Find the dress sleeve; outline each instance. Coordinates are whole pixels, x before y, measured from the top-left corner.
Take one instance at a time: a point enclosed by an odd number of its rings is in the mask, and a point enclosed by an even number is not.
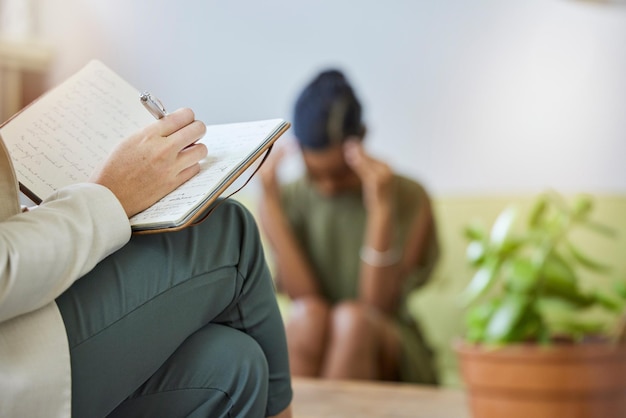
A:
[[[427,210],[427,205],[429,206],[430,218],[430,222],[423,249],[423,254],[420,260],[413,265],[406,282],[406,286],[409,291],[420,287],[428,282],[437,264],[440,254],[440,250],[436,219],[432,205],[432,200],[422,185],[412,180],[403,179],[402,200],[400,200],[405,212],[400,217],[405,219],[407,229],[410,229],[411,222],[423,211]]]

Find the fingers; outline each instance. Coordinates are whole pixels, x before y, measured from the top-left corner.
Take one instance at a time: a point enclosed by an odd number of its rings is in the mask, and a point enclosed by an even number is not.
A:
[[[200,163],[196,163],[192,165],[188,167],[187,167],[178,174],[177,178],[179,181],[179,185],[187,181],[200,172]]]
[[[177,157],[178,163],[184,169],[196,164],[203,159],[208,155],[208,151],[207,147],[203,144],[194,144],[187,147],[180,151]]]
[[[205,135],[206,131],[206,127],[204,123],[196,120],[173,133],[166,138],[169,143],[170,141],[172,146],[179,150],[182,150],[195,143]]]
[[[384,189],[391,180],[393,174],[391,169],[388,164],[371,157],[366,153],[361,142],[354,140],[348,140],[344,145],[344,154],[346,162],[362,181],[365,187],[372,187],[379,191]]]
[[[384,175],[390,168],[384,163],[369,156],[365,151],[361,141],[355,140],[347,140],[344,145],[344,156],[347,163],[362,180],[374,177],[378,177]]]
[[[206,132],[206,126],[203,122],[193,119],[194,115],[192,111],[188,109],[181,109],[170,116],[174,116],[173,121],[169,121],[167,128],[177,128],[167,136],[167,140],[173,143],[173,146],[179,149],[183,149],[193,144],[204,136]]]
[[[274,175],[283,159],[289,156],[294,154],[297,150],[297,145],[292,141],[288,141],[284,142],[278,142],[272,149],[270,154],[267,159],[263,165],[260,169],[261,175],[275,176]]]
[[[298,150],[298,145],[293,141],[287,138],[284,142],[281,138],[276,144],[273,148],[268,160],[272,160],[275,166],[286,157],[295,154]]]
[[[264,166],[269,169],[276,169],[280,163],[290,151],[285,147],[275,146],[272,150]]]
[[[163,137],[167,137],[184,127],[195,121],[195,113],[190,108],[182,108],[173,112],[156,122],[159,135]]]
[[[284,158],[295,152],[297,145],[292,141],[287,140],[286,142],[280,142],[275,145],[267,159],[259,169],[259,177],[261,181],[262,189],[266,198],[271,199],[279,199],[279,182],[278,175],[279,167]]]
[[[364,169],[364,165],[367,164],[367,157],[365,153],[361,142],[354,140],[347,140],[344,144],[344,157],[348,165],[360,176]]]
[[[207,146],[195,143],[206,134],[206,127],[204,123],[195,119],[195,113],[190,108],[182,108],[166,116],[147,127],[149,133],[146,138],[149,142],[150,149],[154,151],[154,156],[159,155],[169,166],[169,172],[178,180],[183,178],[182,183],[199,171],[198,162],[207,156]],[[158,163],[154,159],[153,164]]]
[[[279,148],[285,149],[284,150],[285,155],[287,155],[294,154],[298,152],[300,148],[294,137],[287,137],[283,139],[282,140],[282,136],[280,142],[277,143]]]
[[[151,141],[157,139],[167,139],[169,145],[181,150],[194,143],[204,136],[206,132],[206,127],[204,123],[195,119],[195,114],[190,108],[182,108],[149,125],[146,129],[146,135]]]

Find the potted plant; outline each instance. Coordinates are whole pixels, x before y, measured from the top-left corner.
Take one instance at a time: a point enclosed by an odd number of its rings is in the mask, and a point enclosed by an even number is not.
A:
[[[626,289],[624,281],[615,280],[612,268],[586,255],[573,237],[577,229],[588,229],[615,239],[615,232],[591,219],[593,203],[589,196],[578,196],[571,204],[556,193],[544,193],[537,198],[523,226],[518,218],[519,209],[512,206],[500,213],[489,231],[474,223],[465,229],[468,240],[467,257],[476,272],[462,295],[467,306],[465,319],[466,336],[454,345],[474,418],[516,418],[626,417],[626,350],[621,335]],[[593,276],[597,286],[585,286],[580,279],[585,274]]]

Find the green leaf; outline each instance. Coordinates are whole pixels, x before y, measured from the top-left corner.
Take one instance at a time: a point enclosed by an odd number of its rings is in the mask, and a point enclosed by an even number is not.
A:
[[[509,336],[509,342],[528,341],[542,341],[549,333],[540,314],[529,305],[524,311],[524,313]]]
[[[584,310],[579,307],[579,306],[559,297],[550,297],[544,295],[535,302],[539,313],[545,322],[550,335],[558,334],[564,331],[557,325],[572,320],[570,319],[580,315]]]
[[[577,282],[577,277],[574,271],[561,255],[554,251],[547,256],[541,269],[544,277],[564,286],[569,286]]]
[[[583,253],[570,242],[568,242],[567,245],[569,251],[576,261],[577,261],[583,266],[593,271],[600,272],[607,272],[611,270],[610,266],[597,261],[589,257]]]
[[[585,195],[579,195],[576,199],[573,205],[572,212],[575,217],[579,219],[584,219],[591,211],[593,206],[592,197]]]
[[[534,228],[539,226],[542,222],[544,215],[548,206],[548,201],[546,196],[542,196],[536,200],[531,209],[529,213],[528,223],[530,227]]]
[[[480,264],[485,258],[486,253],[486,249],[484,243],[480,241],[473,241],[468,244],[466,251],[466,257],[471,265],[476,266]]]
[[[499,303],[499,299],[491,299],[491,300],[478,304],[468,309],[465,319],[467,325],[478,326],[485,326],[489,320],[489,319],[497,307]]]
[[[496,248],[500,248],[504,244],[508,237],[517,216],[517,209],[514,207],[509,207],[500,213],[496,219],[492,227],[490,236],[491,244]]]
[[[626,281],[624,280],[617,280],[613,283],[613,287],[616,293],[622,298],[626,300]]]
[[[552,297],[560,298],[581,308],[589,307],[598,301],[596,301],[595,297],[591,296],[580,291],[575,283],[569,282],[557,276],[552,277],[544,277],[542,284],[542,291],[544,295]]]
[[[473,277],[468,285],[465,289],[462,296],[463,303],[467,305],[472,303],[487,291],[494,282],[500,267],[500,261],[495,257],[491,257],[486,259],[482,266],[476,271]]]
[[[491,228],[485,229],[475,223],[465,229],[465,234],[470,240],[466,252],[467,260],[478,269],[462,294],[465,303],[479,302],[472,306],[466,316],[466,338],[472,341],[498,344],[525,341],[549,342],[559,335],[578,337],[607,330],[606,321],[589,321],[586,317],[614,316],[614,312],[622,312],[626,306],[626,280],[616,283],[614,293],[591,290],[587,291],[579,285],[578,270],[584,268],[603,273],[611,268],[599,258],[591,257],[567,239],[568,234],[575,226],[583,226],[609,236],[616,236],[615,230],[590,220],[593,204],[592,197],[581,195],[570,205],[558,195],[544,194],[535,201],[530,211],[526,231],[514,232],[517,210],[512,205],[499,214]],[[488,294],[491,300],[484,302],[479,300]],[[501,274],[503,280],[498,283]]]
[[[616,312],[621,312],[623,309],[623,303],[619,300],[599,290],[597,290],[592,294],[598,304],[604,307],[605,309]]]
[[[515,259],[507,264],[505,282],[509,290],[516,293],[529,293],[535,289],[539,278],[537,266],[528,259],[524,258],[522,259]]]
[[[542,285],[541,289],[544,294],[554,297],[558,297],[574,304],[579,307],[588,307],[596,302],[594,297],[580,291],[578,287],[578,281],[576,275],[567,262],[557,253],[553,252],[545,261],[540,279]]]
[[[467,330],[466,331],[465,338],[468,342],[473,343],[479,343],[483,341],[483,330],[479,328],[468,326]]]
[[[566,300],[559,298],[547,296],[543,296],[537,299],[537,307],[540,313],[545,317],[554,316],[554,315],[561,316],[570,316],[581,310],[579,308],[579,307],[571,303]]]
[[[466,337],[469,341],[476,342],[482,342],[484,338],[485,329],[492,315],[499,303],[499,299],[494,299],[474,306],[468,310],[465,316],[465,322],[467,329]]]
[[[466,238],[470,240],[483,241],[486,239],[486,232],[484,226],[480,223],[475,221],[465,227],[463,232]]]
[[[606,324],[602,321],[591,318],[584,318],[568,317],[552,324],[551,324],[554,333],[564,336],[568,335],[577,340],[579,340],[587,335],[602,334],[607,333]]]
[[[524,245],[528,242],[528,239],[522,238],[514,238],[510,237],[506,239],[499,249],[498,254],[502,257],[507,257],[517,251]]]
[[[596,232],[606,236],[610,238],[615,238],[618,234],[616,230],[610,227],[595,221],[585,220],[582,225]]]
[[[539,229],[540,234],[551,242],[555,242],[554,240],[558,238],[558,236],[564,233],[570,226],[570,215],[564,210],[555,210],[546,215],[546,220],[540,231]]]
[[[485,331],[485,339],[487,342],[498,343],[510,341],[518,323],[524,314],[528,304],[528,298],[522,295],[515,294],[506,296],[491,317],[489,322]]]

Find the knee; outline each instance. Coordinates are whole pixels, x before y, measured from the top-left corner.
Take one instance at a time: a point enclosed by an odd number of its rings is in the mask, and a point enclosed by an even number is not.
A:
[[[317,322],[324,323],[327,321],[330,311],[330,307],[328,303],[321,298],[314,296],[307,296],[301,298],[295,299],[292,304],[290,312],[290,320],[299,323],[306,323]]]
[[[360,303],[352,301],[347,301],[339,304],[334,307],[331,314],[332,332],[333,339],[345,339],[353,341],[361,340],[371,334],[372,326],[372,322],[366,306]]]
[[[179,351],[178,356],[179,365],[185,376],[192,376],[191,380],[185,382],[186,387],[206,388],[212,390],[217,389],[227,395],[232,406],[233,411],[251,407],[264,408],[267,400],[267,396],[269,377],[269,369],[266,357],[260,345],[250,336],[240,331],[222,325],[212,324],[200,330],[186,341],[185,347],[186,351]]]
[[[250,336],[241,332],[235,331],[236,338],[228,338],[229,343],[222,344],[223,350],[223,355],[213,359],[220,363],[221,371],[223,375],[232,376],[232,384],[237,385],[245,384],[245,388],[242,389],[244,393],[249,393],[261,391],[266,388],[269,380],[269,369],[266,357],[260,345]],[[223,359],[228,361],[218,361],[219,358]]]
[[[326,342],[329,323],[329,315],[330,309],[327,303],[321,299],[316,297],[306,297],[295,300],[292,305],[289,315],[289,319],[286,324],[287,338],[291,352],[296,349],[304,353],[308,353],[312,352],[317,353]]]
[[[269,383],[270,377],[267,359],[261,347],[253,338],[246,334],[240,333],[241,339],[237,340],[231,340],[226,349],[233,353],[228,357],[229,361],[220,362],[223,372],[232,377],[229,394],[233,407],[230,412],[234,416],[260,416],[259,411],[265,411],[268,404]]]

